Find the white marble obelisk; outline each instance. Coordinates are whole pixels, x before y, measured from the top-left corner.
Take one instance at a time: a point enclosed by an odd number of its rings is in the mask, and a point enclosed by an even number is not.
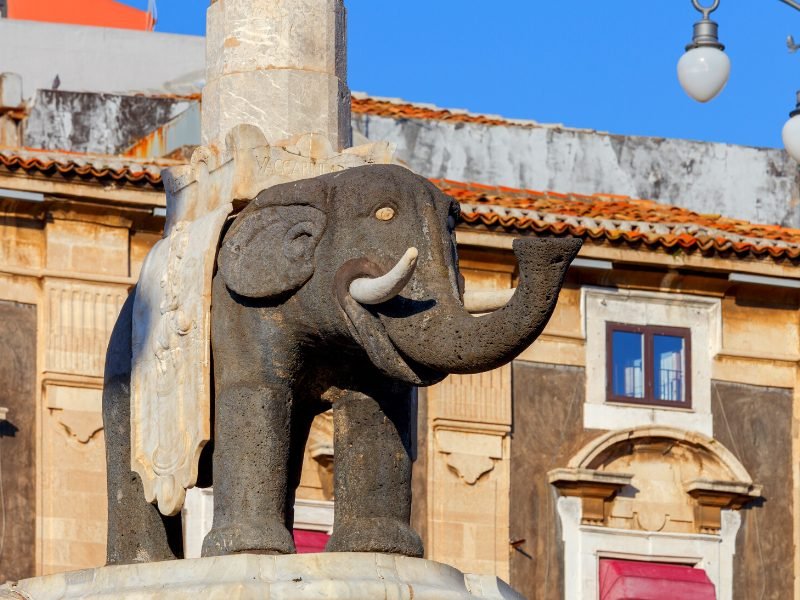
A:
[[[328,137],[334,152],[350,147],[350,94],[346,81],[346,16],[343,0],[214,0],[207,12],[207,52],[206,85],[203,92],[202,135],[204,145],[221,140],[235,125],[246,124],[258,126],[271,143],[301,134],[316,133]]]

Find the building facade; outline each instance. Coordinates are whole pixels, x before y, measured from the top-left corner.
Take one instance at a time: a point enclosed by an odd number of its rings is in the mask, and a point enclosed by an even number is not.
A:
[[[509,366],[481,375],[455,377],[419,393],[413,520],[425,541],[427,557],[473,572],[499,575],[529,598],[607,598],[644,568],[649,579],[720,599],[795,598],[800,567],[800,487],[797,482],[800,342],[800,232],[775,219],[772,226],[681,208],[679,178],[675,174],[671,204],[616,194],[601,178],[592,192],[582,174],[566,175],[557,192],[539,192],[487,177],[480,183],[444,178],[434,154],[412,165],[462,204],[462,218],[457,232],[462,269],[468,289],[511,288],[518,276],[510,245],[516,237],[577,236],[585,241],[579,258],[571,268],[553,317],[540,339]],[[101,565],[104,561],[106,503],[101,395],[104,352],[114,319],[165,223],[162,168],[184,163],[192,148],[190,133],[171,146],[89,139],[38,135],[64,97],[49,91],[33,110],[21,100],[0,108],[5,144],[0,150],[0,406],[8,409],[0,434],[5,531],[0,544],[0,580]],[[497,119],[356,98],[353,123],[356,134],[377,139],[393,129],[407,144],[451,127],[473,148],[509,128],[517,136],[538,134],[530,127]],[[298,546],[318,551],[333,521],[332,473],[335,463],[329,417],[319,417],[309,441],[297,509]],[[192,109],[195,99],[150,100],[137,135],[149,137]],[[186,555],[195,555],[210,515],[210,491],[197,490],[188,498],[185,517]],[[796,190],[796,172],[771,155],[742,149],[743,162],[769,160],[783,168],[762,194],[777,208],[782,191],[788,212]],[[100,115],[103,103],[122,106],[118,98],[89,97]],[[720,180],[719,186],[742,189],[751,183],[745,169],[738,184]],[[709,174],[723,168],[706,157]]]

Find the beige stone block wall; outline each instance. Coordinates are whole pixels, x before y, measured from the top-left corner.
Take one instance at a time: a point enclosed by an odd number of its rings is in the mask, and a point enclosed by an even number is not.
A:
[[[767,298],[763,298],[763,290],[753,290],[741,289],[737,295],[728,295],[722,301],[724,353],[740,354],[745,357],[776,358],[800,358],[800,328],[798,328],[798,313],[795,296],[797,292],[777,289]]]
[[[29,218],[23,215],[17,216],[13,212],[0,215],[0,264],[8,267],[25,268],[38,268],[42,266],[44,258],[43,227],[38,219]]]
[[[104,214],[93,216],[63,211],[56,213],[46,226],[44,238],[45,271],[48,275],[40,280],[39,368],[40,374],[38,477],[38,531],[37,568],[41,574],[99,566],[105,563],[107,502],[106,497],[104,439],[102,428],[102,380],[107,344],[120,309],[128,293],[128,284],[101,282],[107,277],[128,278],[130,271],[130,222]],[[143,254],[144,244],[136,248]]]
[[[511,366],[507,365],[501,369],[477,375],[452,376],[428,391],[428,475],[428,524],[427,557],[470,572],[498,576],[507,580],[509,573],[509,508],[510,466],[509,437],[511,418]]]
[[[491,469],[479,475],[473,483],[468,483],[476,473],[468,474],[464,464],[449,464],[443,447],[435,439],[430,442],[435,451],[429,483],[429,537],[427,551],[431,559],[447,563],[469,572],[499,576],[507,580],[509,576],[509,524],[508,515],[510,472],[508,437],[496,436],[501,446],[500,456],[494,458],[471,455],[466,459],[465,463],[488,458],[490,462],[477,470]],[[458,432],[465,444],[471,444],[473,435],[469,432]]]
[[[160,233],[146,232],[135,232],[130,238],[129,252],[130,276],[133,280],[138,280],[144,260],[151,249],[162,237]]]
[[[21,226],[7,217],[0,221],[0,227],[7,226],[7,242],[0,245],[0,290],[3,299],[22,300],[38,305],[37,378],[37,517],[36,570],[41,574],[99,566],[105,562],[106,526],[106,494],[104,440],[102,428],[102,379],[106,347],[119,311],[128,293],[132,256],[140,263],[149,245],[155,242],[157,235],[141,235],[131,251],[129,221],[114,214],[114,209],[95,214],[65,204],[45,214],[27,216],[35,226]]]
[[[128,258],[129,254],[129,229],[125,227],[110,227],[88,222],[81,222],[58,219],[47,225],[46,256],[47,268],[56,271],[127,277],[130,271]]]
[[[45,391],[45,405],[41,412],[41,449],[40,573],[45,574],[103,565],[105,561],[106,519],[105,452],[98,389],[71,388],[66,398],[59,399],[65,408],[54,408],[60,387],[48,385]]]

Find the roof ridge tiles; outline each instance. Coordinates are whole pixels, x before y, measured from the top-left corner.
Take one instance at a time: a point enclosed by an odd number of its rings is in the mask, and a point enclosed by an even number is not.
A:
[[[705,253],[713,251],[741,255],[769,256],[776,260],[787,258],[800,263],[800,230],[775,224],[756,224],[719,215],[703,215],[681,207],[627,196],[604,194],[589,195],[522,189],[443,179],[431,179],[433,183],[461,204],[464,223],[471,225],[498,226],[523,234],[527,231],[537,234],[569,235],[613,242],[622,241],[633,244],[644,242],[650,247],[697,249]],[[161,170],[168,166],[185,164],[185,161],[165,159],[139,159],[120,156],[96,155],[0,146],[0,168],[45,172],[74,173],[99,179],[109,178],[119,181],[140,182],[144,179],[155,188],[162,187]]]

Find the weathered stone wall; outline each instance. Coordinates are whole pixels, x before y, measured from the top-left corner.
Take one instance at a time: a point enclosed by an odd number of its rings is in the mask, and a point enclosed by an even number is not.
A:
[[[756,482],[763,485],[763,500],[741,511],[742,523],[737,539],[734,567],[734,598],[741,600],[756,598],[767,600],[784,600],[792,597],[794,589],[793,556],[792,475],[792,390],[749,385],[733,384],[716,381],[711,384],[715,437],[736,455]]]
[[[548,483],[547,474],[549,470],[563,466],[597,432],[585,431],[583,427],[583,406],[585,387],[583,368],[516,361],[513,365],[513,394],[514,420],[511,443],[510,533],[512,542],[519,542],[511,557],[510,584],[530,600],[561,600],[564,596],[563,545],[556,507],[558,492]]]
[[[7,420],[0,422],[0,516],[0,581],[32,576],[35,572],[35,518],[36,514],[35,471],[36,329],[37,315],[35,305],[0,301],[0,407],[9,408]]]
[[[146,135],[188,109],[192,102],[172,99],[49,90],[39,90],[34,98],[30,114],[24,124],[23,146],[31,148],[114,155],[123,153]]]
[[[800,172],[784,151],[673,139],[613,135],[586,130],[574,130],[545,125],[504,126],[457,123],[432,120],[394,119],[361,114],[353,116],[353,129],[371,140],[387,140],[397,144],[397,156],[418,172],[430,177],[566,193],[625,195],[684,206],[701,213],[716,213],[763,223],[800,227]]]

